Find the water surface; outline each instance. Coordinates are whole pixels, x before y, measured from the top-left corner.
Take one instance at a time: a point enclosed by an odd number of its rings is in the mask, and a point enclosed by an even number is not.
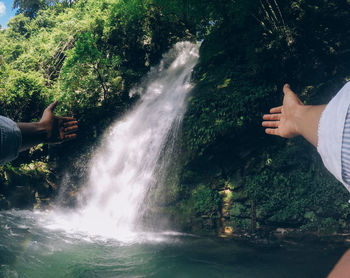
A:
[[[0,213],[0,277],[22,277],[39,278],[60,277],[64,278],[113,277],[157,277],[161,278],[210,277],[228,277],[239,278],[262,277],[325,277],[345,249],[341,247],[336,248],[318,244],[281,246],[277,245],[257,245],[231,240],[203,237],[173,232],[149,233],[141,233],[128,242],[76,233],[69,233],[65,231],[48,229],[44,224],[49,222],[44,213],[35,213],[28,211],[9,211]]]

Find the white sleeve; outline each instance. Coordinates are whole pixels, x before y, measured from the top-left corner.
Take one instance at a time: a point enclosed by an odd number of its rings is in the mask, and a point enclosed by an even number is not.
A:
[[[350,82],[348,82],[333,98],[326,107],[321,116],[318,128],[318,144],[317,149],[320,154],[325,166],[333,175],[349,189],[342,178],[341,163],[341,156],[342,140],[345,120],[350,101]]]

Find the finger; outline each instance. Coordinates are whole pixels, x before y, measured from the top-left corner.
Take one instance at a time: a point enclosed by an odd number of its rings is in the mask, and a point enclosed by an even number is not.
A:
[[[270,113],[274,114],[275,113],[281,113],[282,109],[283,106],[277,106],[279,107],[275,107],[270,109]]]
[[[70,140],[76,138],[77,136],[77,134],[73,133],[75,134],[71,134],[65,135],[64,139],[66,140]]]
[[[73,125],[75,126],[72,126],[64,128],[64,132],[66,133],[73,132],[78,130],[78,126],[77,125]]]
[[[49,111],[53,112],[56,107],[58,103],[58,101],[55,101],[49,105],[45,110],[49,110]]]
[[[286,94],[290,92],[294,93],[291,89],[289,84],[287,82],[283,87],[283,93]]]
[[[72,117],[59,117],[59,120],[63,122],[74,121],[76,121],[76,119]]]
[[[77,125],[78,123],[78,122],[74,120],[75,121],[64,122],[63,125],[64,127],[68,127],[73,125]]]
[[[280,122],[278,121],[264,121],[263,123],[262,121],[262,126],[265,127],[278,127]]]
[[[263,120],[280,120],[281,118],[281,114],[267,114],[263,115]]]
[[[265,128],[265,133],[266,133],[270,135],[279,135],[278,130],[279,129],[275,129],[267,128],[266,130]]]

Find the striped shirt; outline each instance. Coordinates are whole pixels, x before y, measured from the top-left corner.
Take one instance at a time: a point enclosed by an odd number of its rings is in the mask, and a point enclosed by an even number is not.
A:
[[[344,182],[348,185],[350,185],[350,106],[349,106],[346,117],[344,125],[343,135],[342,142],[341,156],[342,176]]]

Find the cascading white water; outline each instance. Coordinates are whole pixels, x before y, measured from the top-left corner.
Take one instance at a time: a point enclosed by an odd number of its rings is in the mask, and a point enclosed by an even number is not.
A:
[[[79,231],[93,235],[98,235],[116,238],[122,240],[132,237],[148,190],[157,180],[156,169],[161,153],[164,148],[173,127],[179,124],[184,114],[186,105],[185,101],[186,95],[191,89],[190,77],[193,69],[198,59],[198,45],[187,42],[182,42],[176,44],[169,52],[164,55],[160,65],[152,69],[140,87],[131,90],[130,94],[140,93],[141,97],[136,106],[123,119],[119,120],[108,129],[100,146],[91,162],[89,181],[83,194],[84,204],[72,214],[62,213],[55,216],[55,221],[51,224],[51,228],[63,228],[74,232]]]

